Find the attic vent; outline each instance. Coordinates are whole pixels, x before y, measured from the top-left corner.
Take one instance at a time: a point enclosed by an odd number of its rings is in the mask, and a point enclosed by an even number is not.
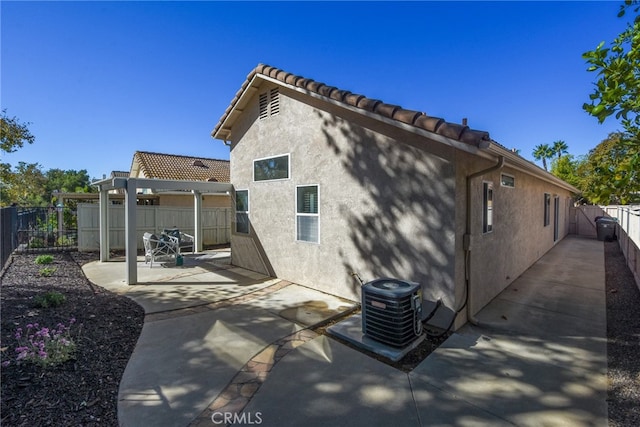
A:
[[[263,93],[259,95],[259,119],[262,120],[279,113],[279,88],[274,88],[267,92]]]
[[[275,88],[270,90],[270,115],[275,115],[279,113],[279,88]]]
[[[204,163],[200,160],[194,160],[192,163],[193,166],[201,167],[205,167]]]
[[[260,120],[266,119],[268,116],[268,93],[264,93],[259,95],[259,116]]]
[[[207,181],[210,182],[218,182],[218,180],[216,178],[212,177],[210,178],[208,178]]]

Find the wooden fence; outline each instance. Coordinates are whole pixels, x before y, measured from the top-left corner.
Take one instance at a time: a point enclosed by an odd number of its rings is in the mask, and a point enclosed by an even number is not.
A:
[[[177,228],[188,234],[194,234],[194,208],[161,206],[136,206],[136,232],[138,240],[138,249],[143,247],[142,237],[145,232],[159,232],[166,228]],[[207,246],[225,244],[229,244],[232,218],[232,212],[230,208],[202,208],[203,244]],[[99,204],[80,203],[78,207],[78,251],[96,251],[100,249],[99,210]],[[117,250],[125,250],[125,212],[124,205],[109,205],[108,209],[109,219],[109,233],[110,249]]]

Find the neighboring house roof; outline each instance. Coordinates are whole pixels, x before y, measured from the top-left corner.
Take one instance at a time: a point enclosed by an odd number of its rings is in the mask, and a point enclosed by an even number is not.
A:
[[[281,84],[304,89],[334,101],[410,125],[455,140],[475,146],[488,142],[490,138],[488,132],[474,130],[465,125],[447,122],[441,118],[429,116],[422,112],[405,109],[399,106],[386,103],[334,87],[263,64],[259,64],[255,69],[250,72],[242,86],[212,132],[214,138],[225,139],[229,136],[234,119],[232,115],[236,106],[256,75],[262,75],[276,80]]]
[[[134,152],[130,175],[128,172],[126,176],[176,180],[208,181],[230,183],[230,164],[228,160],[223,160],[200,157],[166,154],[141,151]]]

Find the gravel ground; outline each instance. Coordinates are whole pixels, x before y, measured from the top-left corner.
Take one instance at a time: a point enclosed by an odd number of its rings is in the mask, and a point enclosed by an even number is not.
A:
[[[605,261],[607,305],[608,369],[608,396],[609,422],[610,426],[640,426],[640,292],[634,281],[631,271],[627,268],[625,260],[617,242],[605,242]]]
[[[96,259],[96,254],[58,253],[51,267],[56,269],[50,278],[39,275],[42,266],[35,264],[35,255],[16,255],[3,272],[0,287],[1,318],[0,345],[2,361],[11,363],[1,368],[1,423],[8,426],[117,426],[117,397],[119,382],[142,328],[144,317],[143,310],[129,299],[111,293],[90,283],[83,274],[80,266],[85,262]],[[611,426],[640,426],[640,308],[640,293],[615,241],[605,244],[609,379],[609,422]],[[62,364],[44,369],[32,364],[15,362],[15,329],[34,322],[53,327],[59,322],[67,323],[72,316],[77,320],[70,332],[78,347],[74,358]],[[49,291],[65,294],[66,300],[59,308],[36,308],[35,297]],[[409,365],[431,352],[425,347],[412,355]]]

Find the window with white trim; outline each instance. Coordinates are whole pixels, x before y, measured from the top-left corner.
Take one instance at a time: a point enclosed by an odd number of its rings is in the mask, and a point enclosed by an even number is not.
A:
[[[483,233],[487,233],[492,232],[493,228],[493,183],[489,182],[483,182]]]
[[[515,177],[512,176],[507,174],[501,174],[501,186],[510,188],[514,188],[515,186]]]
[[[550,223],[550,211],[551,195],[548,193],[544,193],[544,220],[543,224],[546,228]]]
[[[235,195],[235,212],[236,210],[235,232],[243,234],[249,234],[249,194],[248,190],[236,190]]]
[[[289,179],[289,154],[283,155],[272,157],[254,160],[253,164],[254,170],[254,181],[262,181],[284,179]]]
[[[318,185],[296,186],[296,240],[315,243],[319,243],[319,189]]]

